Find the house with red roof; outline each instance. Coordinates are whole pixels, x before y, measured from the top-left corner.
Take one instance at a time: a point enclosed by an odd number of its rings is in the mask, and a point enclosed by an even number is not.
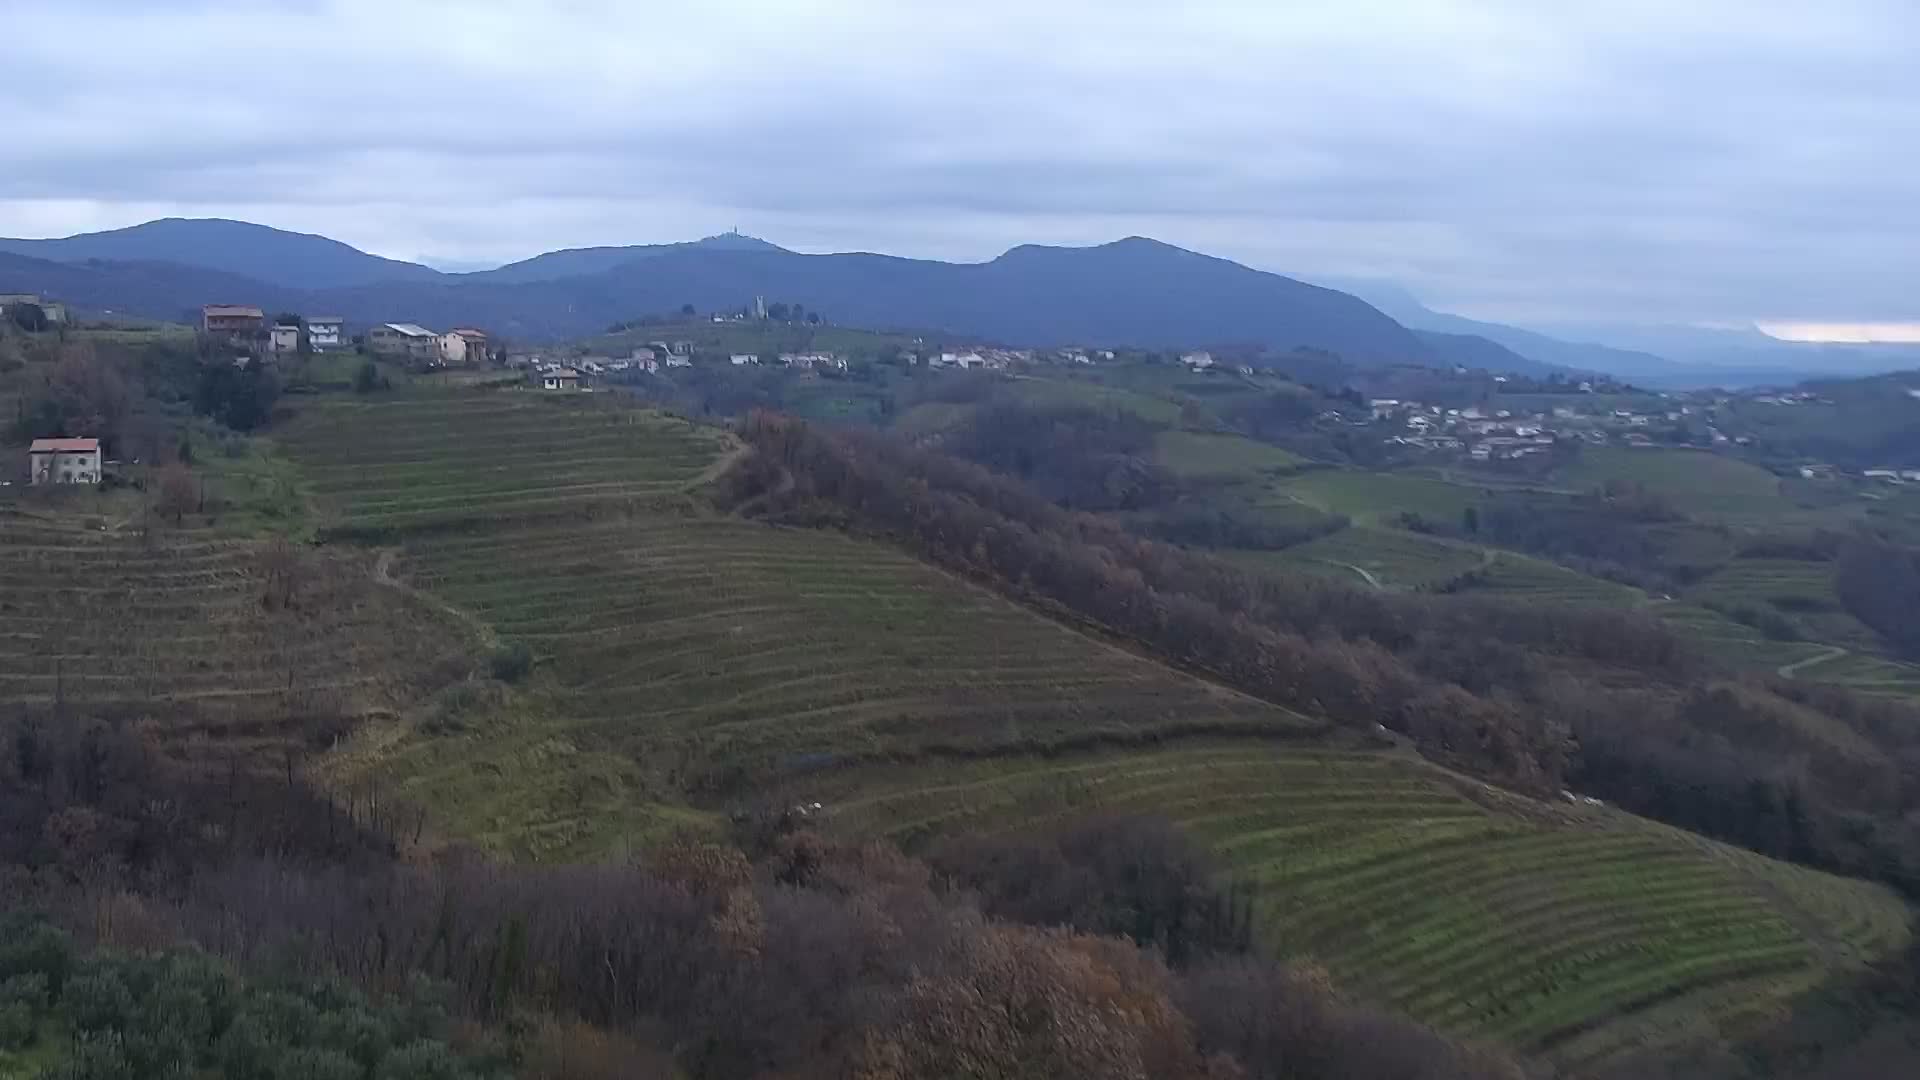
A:
[[[33,440],[29,448],[30,482],[35,485],[50,484],[97,484],[101,481],[103,461],[99,441],[95,438],[48,438]]]

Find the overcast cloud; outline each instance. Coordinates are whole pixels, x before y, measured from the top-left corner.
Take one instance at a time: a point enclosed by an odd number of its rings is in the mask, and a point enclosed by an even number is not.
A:
[[[1140,4],[1110,0],[753,3],[427,2],[366,0],[199,3],[9,0],[0,61],[0,236],[64,235],[170,215],[235,217],[331,236],[386,256],[500,262],[557,247],[684,240],[734,227],[803,251],[858,250],[975,261],[1022,242],[1081,244],[1139,233],[1287,273],[1394,277],[1438,308],[1517,320],[1920,323],[1920,1],[1610,0],[1374,0]]]

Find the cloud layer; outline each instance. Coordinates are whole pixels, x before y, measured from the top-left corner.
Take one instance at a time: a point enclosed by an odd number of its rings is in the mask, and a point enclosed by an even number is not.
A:
[[[1058,2],[572,3],[279,0],[275,3],[16,0],[0,89],[12,117],[0,150],[0,236],[61,235],[169,215],[238,217],[332,236],[390,257],[504,261],[558,246],[681,240],[735,226],[796,248],[980,259],[1020,242],[1091,243],[1137,232],[1290,273],[1395,277],[1435,305],[1488,316],[1546,321],[1887,322],[1919,319],[1920,7],[1907,0],[1703,0],[1566,5],[1517,0],[1354,0],[1341,4]]]

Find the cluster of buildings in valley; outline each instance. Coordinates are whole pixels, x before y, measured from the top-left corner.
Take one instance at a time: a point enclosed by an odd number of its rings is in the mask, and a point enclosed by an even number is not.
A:
[[[291,354],[303,348],[321,353],[354,347],[345,330],[345,321],[341,316],[323,315],[300,316],[297,320],[283,316],[270,323],[260,307],[213,304],[202,307],[200,332],[207,337],[245,346],[258,345],[266,354]],[[369,352],[429,365],[462,365],[482,362],[492,356],[488,334],[480,330],[461,326],[440,334],[413,323],[383,323],[368,328],[363,340]]]
[[[1474,461],[1516,460],[1546,454],[1559,442],[1648,448],[1659,444],[1648,431],[1656,425],[1685,424],[1694,419],[1705,419],[1694,405],[1666,402],[1657,410],[1622,409],[1583,411],[1568,405],[1523,412],[1488,406],[1446,408],[1417,401],[1377,398],[1369,401],[1369,418],[1356,422],[1391,428],[1398,432],[1387,439],[1388,443],[1432,452],[1461,454]],[[1714,446],[1735,442],[1709,423],[1704,428]]]

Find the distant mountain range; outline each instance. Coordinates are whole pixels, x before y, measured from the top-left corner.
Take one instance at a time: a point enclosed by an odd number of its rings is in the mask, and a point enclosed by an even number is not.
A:
[[[1920,364],[1920,350],[1867,350],[1794,345],[1758,335],[1706,339],[1726,347],[1675,360],[1648,350],[1576,341],[1430,310],[1403,289],[1382,281],[1326,281],[1320,286],[1138,237],[1089,248],[1018,247],[987,263],[959,264],[867,254],[803,255],[736,232],[685,243],[558,250],[489,270],[457,274],[369,254],[329,238],[222,219],[164,219],[122,229],[57,239],[0,239],[0,291],[43,291],[87,310],[187,320],[206,302],[254,303],[266,309],[340,314],[357,324],[407,320],[432,325],[475,324],[516,339],[547,340],[595,333],[611,323],[692,304],[702,311],[735,310],[755,295],[801,304],[843,323],[970,336],[1010,343],[1197,347],[1251,344],[1279,349],[1321,348],[1363,365],[1403,362],[1541,374],[1600,371],[1658,386],[1790,381],[1808,373],[1873,370]]]
[[[1018,247],[987,263],[959,264],[867,254],[802,255],[737,233],[682,244],[561,250],[485,272],[452,274],[373,256],[326,238],[231,221],[169,219],[135,227],[56,240],[0,240],[0,289],[47,292],[87,309],[178,320],[207,302],[253,303],[270,310],[328,311],[360,324],[388,321],[489,326],[512,338],[549,339],[595,333],[610,323],[692,304],[701,311],[735,310],[756,295],[799,304],[850,324],[944,332],[1022,344],[1103,344],[1175,347],[1240,344],[1326,349],[1357,363],[1454,363],[1451,343],[1424,340],[1364,302],[1342,293],[1138,237],[1090,248]],[[1500,355],[1506,366],[1532,367],[1524,357]]]
[[[51,261],[164,262],[226,272],[289,288],[322,289],[387,281],[430,281],[443,275],[418,264],[379,257],[322,236],[289,232],[251,223],[222,219],[190,219],[168,218],[125,228],[55,239],[0,239],[0,251]]]

